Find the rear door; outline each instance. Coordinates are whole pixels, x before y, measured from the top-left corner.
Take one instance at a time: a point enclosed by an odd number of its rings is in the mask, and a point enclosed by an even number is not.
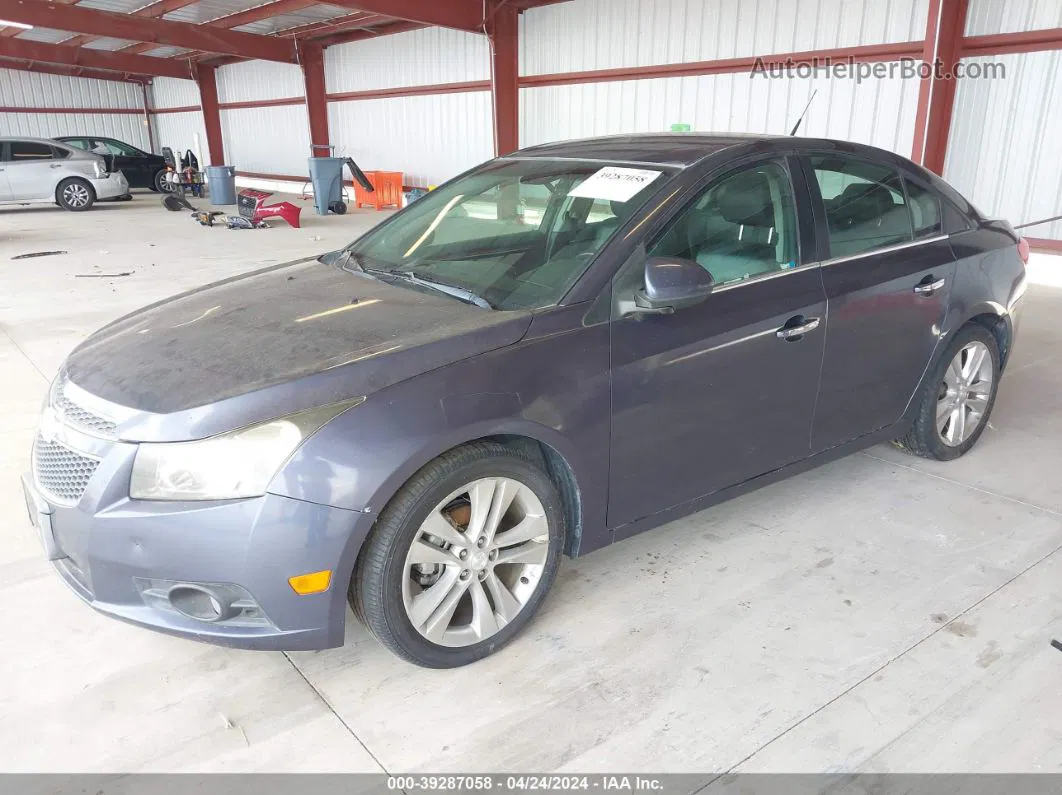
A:
[[[812,452],[821,451],[890,425],[901,418],[940,340],[955,275],[955,260],[941,225],[939,206],[923,187],[891,166],[843,154],[811,154],[802,159],[818,214],[818,228],[829,252],[821,270],[829,307],[821,382],[812,435]]]
[[[34,141],[22,141],[14,140],[9,142],[9,159],[4,165],[12,200],[25,200],[44,199],[54,196],[55,187],[60,177],[58,173],[62,168],[62,160],[55,157],[56,151],[50,144]]]

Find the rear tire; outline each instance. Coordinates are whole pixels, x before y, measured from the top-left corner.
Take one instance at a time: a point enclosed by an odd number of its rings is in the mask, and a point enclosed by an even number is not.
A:
[[[975,322],[960,329],[951,340],[926,382],[918,399],[918,414],[909,432],[894,444],[915,455],[941,461],[953,460],[963,455],[974,446],[987,426],[997,393],[1000,373],[1000,358],[996,337],[987,329]]]
[[[348,595],[355,614],[384,646],[407,661],[429,668],[453,668],[479,660],[506,645],[533,618],[553,583],[564,544],[565,513],[556,487],[532,455],[492,442],[474,442],[447,452],[418,471],[399,491],[382,512],[361,551]]]
[[[170,192],[170,187],[165,179],[167,172],[167,168],[161,168],[153,174],[151,190],[157,193],[166,193]]]
[[[64,209],[76,212],[85,211],[92,207],[96,199],[94,188],[88,181],[77,178],[68,178],[59,183],[56,189],[56,200],[58,205]]]

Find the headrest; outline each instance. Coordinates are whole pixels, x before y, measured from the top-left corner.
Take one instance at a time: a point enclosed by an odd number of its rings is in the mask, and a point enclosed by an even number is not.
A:
[[[856,183],[848,186],[833,202],[833,213],[837,222],[858,223],[877,219],[896,206],[888,189],[878,183]]]
[[[768,177],[761,172],[749,171],[736,176],[722,184],[717,190],[714,197],[716,205],[721,215],[728,221],[735,224],[763,227],[773,227],[775,223],[774,219],[773,202]]]

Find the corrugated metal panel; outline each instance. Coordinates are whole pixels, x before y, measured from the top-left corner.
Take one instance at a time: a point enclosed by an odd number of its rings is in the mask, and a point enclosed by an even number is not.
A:
[[[264,4],[262,0],[201,0],[201,1],[165,14],[163,18],[169,20],[196,23],[212,20]]]
[[[300,11],[276,16],[243,25],[237,26],[234,30],[262,35],[267,35],[299,26],[328,20],[350,15],[353,11],[331,6],[311,6]]]
[[[329,47],[325,52],[326,88],[331,93],[490,79],[489,47],[485,36],[442,28],[426,28],[414,31]]]
[[[167,108],[197,106],[201,103],[198,86],[192,79],[187,80],[162,77],[155,77],[152,82],[149,92],[152,108]]]
[[[352,156],[364,170],[402,171],[405,175],[405,183],[422,186],[440,183],[493,156],[493,140],[490,96],[488,92],[416,96],[328,103],[331,139],[340,156]],[[446,130],[444,135],[432,134],[436,130]]]
[[[310,142],[307,113],[303,105],[227,110],[220,111],[226,163],[245,171],[302,175],[307,173]]]
[[[979,0],[970,0],[966,28],[966,36],[1019,32],[1049,28],[1062,27],[1062,2],[1056,0]]]
[[[34,29],[22,31],[18,36],[18,38],[35,41],[50,43],[57,43],[77,35],[71,32],[48,28],[32,28]]]
[[[81,7],[113,12],[118,13],[130,13],[140,8],[150,4],[150,0],[82,0],[77,4]]]
[[[1062,127],[1062,52],[1054,51],[965,59],[965,64],[1001,62],[1006,70],[1006,79],[966,79],[959,81],[945,168],[945,178],[985,213],[1006,218],[1016,225],[1062,214],[1062,149],[1058,142],[1058,132]],[[1023,230],[1030,237],[1062,239],[1062,221]]]
[[[183,113],[161,114],[152,117],[155,134],[156,148],[161,152],[162,147],[167,146],[182,154],[189,149],[195,152],[201,165],[209,164],[209,152],[203,115],[201,112],[187,112]]]
[[[217,80],[219,101],[223,103],[288,98],[304,95],[304,83],[301,68],[297,65],[268,61],[254,60],[219,67],[216,74]]]
[[[673,123],[689,124],[696,131],[786,134],[798,119],[813,89],[819,91],[805,118],[800,131],[802,135],[853,140],[910,155],[919,81],[899,78],[866,80],[860,84],[854,79],[781,79],[751,78],[745,74],[716,75],[541,87],[521,89],[521,146],[582,137],[631,132],[667,131]]]
[[[0,113],[0,129],[6,135],[40,137],[48,138],[67,135],[100,135],[124,141],[143,149],[149,149],[147,130],[143,115],[98,113],[88,114],[48,113]]]
[[[132,83],[0,69],[0,104],[21,107],[94,108],[142,108],[143,101],[140,87]]]
[[[164,58],[169,58],[183,53],[190,52],[190,49],[171,46],[162,46],[147,51],[142,54],[153,57]]]
[[[673,63],[917,40],[924,36],[929,0],[653,0],[577,0],[531,9],[521,15],[521,74],[540,74]]]
[[[102,38],[94,40],[83,45],[87,49],[92,49],[113,51],[138,42],[130,40],[126,40],[114,38]]]

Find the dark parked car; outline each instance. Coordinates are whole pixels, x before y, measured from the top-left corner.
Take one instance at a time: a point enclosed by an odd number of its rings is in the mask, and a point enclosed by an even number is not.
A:
[[[124,173],[131,187],[148,188],[157,192],[167,190],[163,179],[166,172],[166,165],[163,156],[147,152],[129,144],[112,138],[97,136],[63,136],[54,139],[75,147],[102,155],[111,160],[113,170],[119,170]]]
[[[546,597],[563,553],[577,556],[770,482],[887,439],[917,454],[946,461],[967,453],[985,428],[1014,339],[1025,282],[1026,245],[1006,222],[988,220],[939,178],[897,155],[860,145],[824,140],[684,134],[614,137],[538,146],[486,163],[431,192],[339,252],[254,271],[145,308],[98,331],[71,354],[50,393],[25,486],[31,513],[59,575],[100,612],[158,630],[235,647],[312,650],[342,644],[347,601],[380,642],[409,661],[436,668],[463,665],[498,650],[526,625]]]

